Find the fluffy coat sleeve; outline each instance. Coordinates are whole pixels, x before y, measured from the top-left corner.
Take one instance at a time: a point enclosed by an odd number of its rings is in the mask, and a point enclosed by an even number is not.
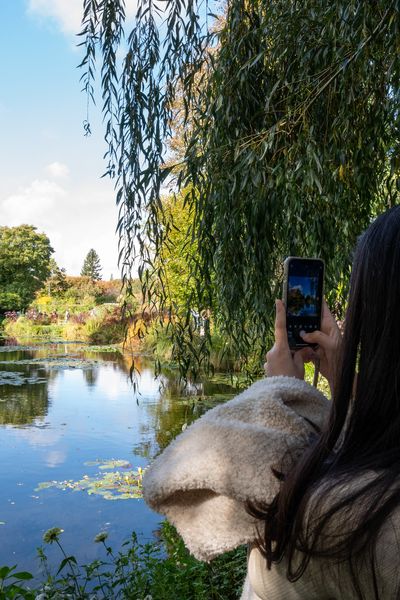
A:
[[[207,561],[226,551],[255,540],[257,536],[257,521],[247,514],[244,503],[248,500],[255,502],[271,502],[278,490],[278,481],[270,469],[285,470],[309,443],[310,436],[323,425],[330,408],[330,402],[317,390],[303,381],[289,377],[272,377],[258,381],[232,400],[209,411],[176,438],[151,465],[145,474],[143,484],[144,498],[154,511],[164,514],[177,528],[190,552],[199,559]]]

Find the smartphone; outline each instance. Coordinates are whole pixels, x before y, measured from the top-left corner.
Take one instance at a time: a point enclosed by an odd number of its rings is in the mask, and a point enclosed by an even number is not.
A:
[[[299,334],[302,330],[308,333],[320,329],[321,323],[324,275],[324,261],[318,258],[287,257],[284,264],[283,301],[286,308],[286,324],[288,336],[289,347],[295,349],[311,345],[303,340]]]

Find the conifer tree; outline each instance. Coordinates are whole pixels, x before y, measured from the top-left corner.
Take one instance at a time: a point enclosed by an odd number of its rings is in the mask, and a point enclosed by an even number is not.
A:
[[[81,276],[91,277],[91,279],[96,281],[101,280],[101,268],[100,259],[97,253],[94,249],[90,249],[84,261],[83,266],[81,272]]]

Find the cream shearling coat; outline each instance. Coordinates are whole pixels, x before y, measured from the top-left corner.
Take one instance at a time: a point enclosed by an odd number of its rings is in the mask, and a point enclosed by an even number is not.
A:
[[[311,562],[304,575],[298,582],[290,583],[286,578],[284,562],[276,565],[268,572],[261,555],[254,545],[257,535],[257,521],[246,513],[245,500],[271,502],[278,491],[278,483],[270,468],[285,469],[307,445],[316,428],[321,428],[330,410],[330,402],[317,390],[303,381],[289,377],[272,377],[258,381],[232,400],[209,411],[177,437],[152,464],[145,474],[143,484],[145,500],[154,510],[165,515],[177,528],[190,552],[199,559],[209,561],[219,554],[244,544],[250,544],[248,572],[240,600],[350,600],[354,597],[346,568],[326,569],[323,563]],[[388,577],[394,578],[396,566],[390,552],[400,531],[390,526],[380,559],[386,565]],[[385,595],[388,600],[393,596]]]
[[[145,500],[154,510],[163,514],[176,526],[190,552],[199,559],[207,561],[224,552],[255,540],[257,536],[256,521],[248,515],[244,507],[245,500],[262,501],[272,501],[278,490],[278,483],[271,471],[271,466],[281,469],[283,456],[307,445],[313,429],[308,420],[320,427],[329,410],[329,402],[320,392],[300,380],[284,377],[274,377],[258,381],[232,400],[209,411],[177,437],[152,464],[145,474],[143,484]],[[250,598],[246,582],[243,597]]]

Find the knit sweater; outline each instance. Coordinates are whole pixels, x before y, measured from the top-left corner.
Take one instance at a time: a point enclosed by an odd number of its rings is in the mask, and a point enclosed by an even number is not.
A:
[[[267,570],[262,556],[255,546],[260,523],[246,512],[245,502],[271,502],[279,490],[279,483],[270,467],[282,472],[288,469],[309,443],[316,430],[322,427],[330,409],[330,402],[317,390],[303,381],[289,377],[272,377],[258,381],[232,400],[209,411],[177,437],[152,464],[146,472],[143,482],[144,499],[154,510],[165,515],[177,528],[190,552],[199,559],[207,561],[224,552],[244,544],[249,544],[250,549],[247,575],[240,600],[350,600],[354,597],[347,566],[331,568],[322,561],[312,561],[299,581],[292,583],[286,579],[286,566],[284,561]],[[379,558],[385,565],[387,577],[395,578],[391,552],[397,547],[396,536],[400,533],[390,522]],[[385,595],[388,600],[393,596]]]

